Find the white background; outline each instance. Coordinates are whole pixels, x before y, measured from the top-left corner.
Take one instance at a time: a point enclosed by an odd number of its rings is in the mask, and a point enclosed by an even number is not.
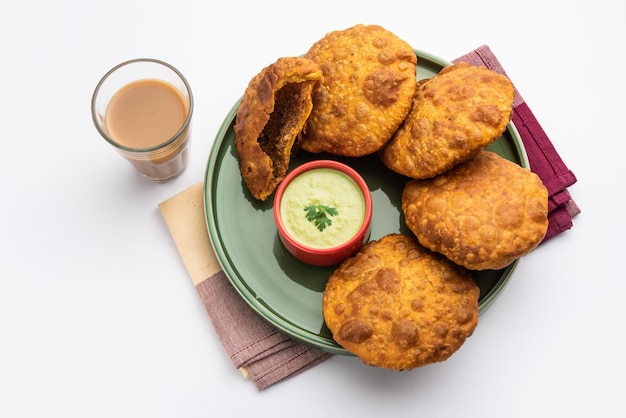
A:
[[[96,417],[319,416],[495,417],[623,416],[625,363],[623,347],[626,281],[622,262],[626,253],[626,207],[623,196],[624,116],[626,92],[623,73],[624,7],[619,1],[474,1],[469,2],[331,1],[118,1],[95,2],[62,0],[3,2],[0,20],[0,135],[0,417]],[[337,357],[260,393],[232,367],[209,323],[156,205],[203,178],[206,162],[219,125],[254,74],[280,56],[301,54],[326,33],[358,23],[381,24],[417,48],[451,60],[485,43],[492,48],[579,182],[569,190],[582,209],[572,228],[523,258],[511,281],[496,303],[483,315],[473,336],[446,362],[403,373],[367,367],[351,357]],[[142,56],[164,59],[185,73],[196,97],[190,165],[184,174],[166,185],[147,182],[95,132],[89,110],[92,91],[100,77],[116,63]]]

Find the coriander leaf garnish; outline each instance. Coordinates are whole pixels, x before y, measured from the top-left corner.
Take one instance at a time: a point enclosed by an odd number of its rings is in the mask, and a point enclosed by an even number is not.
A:
[[[338,215],[338,211],[335,208],[323,205],[309,205],[304,208],[306,215],[307,220],[314,223],[317,228],[322,231],[328,226],[332,225],[332,220],[327,216],[334,216]]]

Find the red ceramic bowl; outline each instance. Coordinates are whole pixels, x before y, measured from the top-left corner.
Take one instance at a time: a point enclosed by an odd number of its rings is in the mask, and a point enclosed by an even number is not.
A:
[[[290,172],[279,185],[275,194],[273,212],[281,242],[292,255],[306,263],[319,266],[329,266],[338,264],[356,253],[369,238],[371,229],[372,209],[372,197],[366,182],[354,169],[342,163],[331,160],[315,160],[299,166]]]

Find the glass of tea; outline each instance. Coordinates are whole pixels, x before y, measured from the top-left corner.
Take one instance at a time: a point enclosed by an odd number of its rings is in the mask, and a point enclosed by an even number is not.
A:
[[[158,182],[164,182],[176,177],[184,171],[188,162],[192,112],[193,114],[193,96],[187,80],[175,67],[163,61],[147,58],[141,58],[124,62],[109,70],[98,83],[92,97],[91,108],[93,121],[99,133],[145,177]]]

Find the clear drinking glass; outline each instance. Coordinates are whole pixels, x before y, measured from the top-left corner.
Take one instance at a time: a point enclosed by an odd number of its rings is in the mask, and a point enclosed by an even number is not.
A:
[[[174,66],[156,59],[140,58],[124,62],[109,70],[98,83],[92,96],[91,109],[94,124],[101,136],[106,140],[144,176],[158,182],[164,182],[181,174],[188,164],[193,102],[192,91],[185,77]]]

